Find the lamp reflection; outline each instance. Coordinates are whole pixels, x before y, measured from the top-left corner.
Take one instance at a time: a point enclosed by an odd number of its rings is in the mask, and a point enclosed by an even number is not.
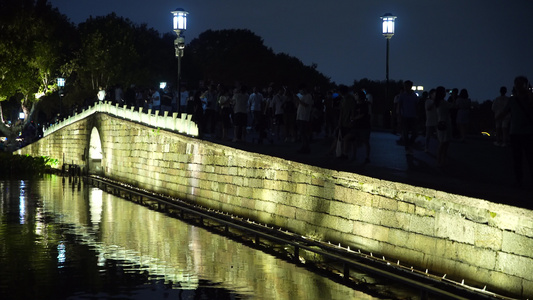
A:
[[[19,220],[20,224],[25,224],[26,210],[26,204],[25,187],[25,183],[24,181],[20,181],[20,187],[19,206]]]
[[[102,201],[103,194],[103,190],[96,188],[91,188],[89,194],[90,218],[93,228],[96,229],[98,228],[102,218],[103,199]]]
[[[58,258],[58,268],[63,268],[66,260],[66,247],[62,240],[60,241],[57,247],[58,253],[57,260]]]

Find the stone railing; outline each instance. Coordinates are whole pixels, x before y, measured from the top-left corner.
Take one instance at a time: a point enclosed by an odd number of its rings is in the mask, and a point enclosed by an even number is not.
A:
[[[155,110],[153,114],[150,108],[146,114],[142,112],[143,108],[129,107],[125,105],[121,107],[117,104],[112,104],[111,102],[104,101],[100,102],[96,102],[94,106],[83,109],[81,113],[77,113],[50,126],[44,129],[43,136],[49,135],[56,131],[61,129],[78,121],[84,119],[93,114],[99,112],[107,113],[114,116],[128,120],[140,123],[147,126],[159,128],[192,136],[198,136],[198,129],[197,124],[192,121],[192,116],[184,113],[178,119],[178,113],[173,113],[169,116],[167,111],[162,112],[162,116],[158,110]]]

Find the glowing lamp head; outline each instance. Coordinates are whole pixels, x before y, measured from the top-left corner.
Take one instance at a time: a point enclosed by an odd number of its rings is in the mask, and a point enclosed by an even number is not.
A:
[[[65,78],[57,78],[57,83],[58,87],[63,88],[65,85]]]
[[[176,31],[184,31],[186,30],[187,22],[187,18],[188,12],[181,8],[178,8],[170,13],[174,14],[173,15],[173,30]]]
[[[385,37],[389,39],[394,35],[395,25],[395,21],[396,17],[389,13],[387,13],[381,17],[382,21],[382,33]]]

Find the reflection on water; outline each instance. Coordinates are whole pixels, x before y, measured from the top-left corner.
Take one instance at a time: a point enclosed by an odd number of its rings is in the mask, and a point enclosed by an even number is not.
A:
[[[131,299],[156,298],[188,299],[375,299],[369,296],[312,273],[304,269],[225,238],[114,196],[80,182],[63,182],[63,178],[50,175],[41,180],[25,181],[0,181],[0,256],[0,299],[97,298],[119,297]]]

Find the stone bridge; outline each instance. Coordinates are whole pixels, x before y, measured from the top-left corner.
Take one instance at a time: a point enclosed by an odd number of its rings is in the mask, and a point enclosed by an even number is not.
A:
[[[512,297],[533,298],[533,214],[528,210],[414,186],[343,172],[315,167],[255,153],[251,153],[197,139],[197,127],[188,116],[144,114],[131,108],[114,106],[108,103],[100,103],[94,107],[47,129],[44,138],[17,151],[18,153],[59,159],[58,169],[67,164],[77,164],[89,173],[96,174],[140,188],[178,198],[209,208],[226,212],[313,238],[360,250],[405,266],[412,266],[417,270],[442,277],[454,282]]]

